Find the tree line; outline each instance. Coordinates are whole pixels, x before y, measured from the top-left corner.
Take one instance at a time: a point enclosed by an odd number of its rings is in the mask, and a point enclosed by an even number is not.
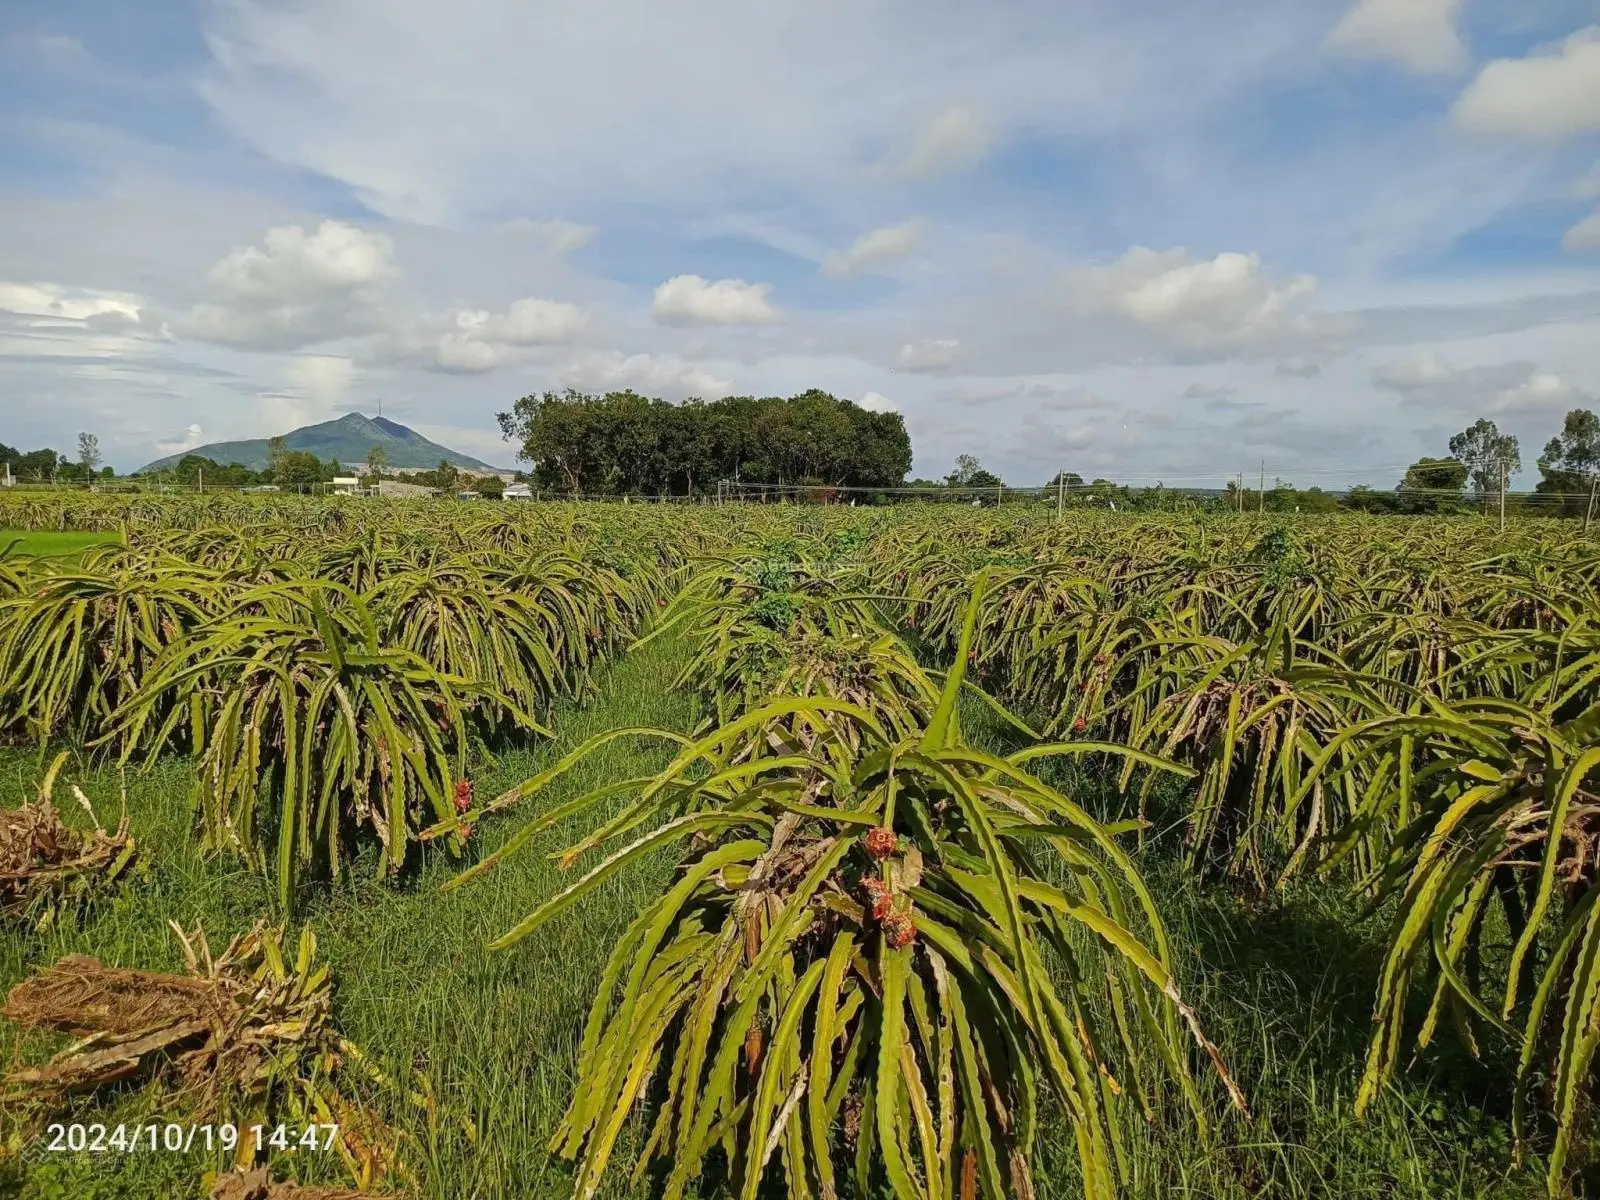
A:
[[[110,466],[103,466],[98,439],[94,434],[85,432],[78,435],[77,458],[71,458],[52,448],[44,448],[25,452],[0,441],[0,479],[8,468],[12,479],[25,483],[86,483],[92,480],[110,478],[115,474]]]
[[[1395,514],[1470,513],[1498,503],[1504,490],[1508,509],[1548,515],[1584,516],[1589,510],[1589,496],[1600,466],[1600,416],[1584,408],[1568,411],[1560,432],[1548,441],[1536,462],[1541,477],[1530,496],[1510,500],[1510,480],[1522,470],[1519,438],[1502,432],[1492,420],[1480,418],[1450,439],[1446,456],[1426,456],[1412,463],[1391,492],[1360,483],[1340,492],[1313,487],[1302,489],[1280,479],[1269,489],[1250,488],[1230,480],[1220,495],[1205,498],[1163,487],[1132,487],[1101,478],[1086,483],[1078,472],[1061,472],[1047,483],[1048,489],[1062,485],[1064,503],[1070,506],[1107,506],[1145,510],[1216,507],[1243,510],[1329,512],[1342,509]],[[954,470],[940,481],[912,480],[912,485],[986,503],[1007,485],[970,455],[961,455]]]
[[[385,477],[403,476],[406,483],[451,492],[467,489],[498,498],[504,485],[498,476],[478,477],[443,460],[433,469],[400,471],[389,467],[384,449],[374,445],[364,466],[350,467],[333,458],[322,460],[311,452],[291,450],[282,436],[269,440],[267,466],[259,470],[240,463],[221,464],[206,456],[191,453],[183,456],[176,464],[155,474],[159,480],[187,486],[235,487],[272,486],[287,489],[311,488],[345,475],[359,476],[368,486]]]
[[[1509,496],[1511,478],[1523,470],[1518,437],[1501,432],[1494,421],[1481,417],[1449,440],[1447,456],[1423,458],[1412,464],[1391,495],[1361,486],[1350,490],[1346,498],[1349,506],[1374,511],[1421,513],[1469,511]],[[1540,475],[1530,498],[1508,502],[1508,507],[1559,515],[1585,515],[1589,506],[1589,495],[1600,464],[1600,417],[1585,408],[1567,412],[1560,432],[1549,439],[1535,463]]]
[[[498,418],[504,434],[532,469],[521,477],[554,494],[710,496],[724,479],[752,487],[918,489],[921,494],[984,504],[1004,499],[1005,481],[965,453],[942,480],[906,479],[913,456],[902,415],[871,411],[815,388],[792,397],[742,397],[675,404],[626,391],[591,395],[572,390],[524,396]],[[1411,465],[1391,492],[1358,484],[1341,493],[1297,488],[1281,480],[1264,492],[1233,483],[1210,500],[1156,486],[1139,488],[1062,471],[1045,486],[1062,488],[1066,504],[1142,508],[1216,506],[1288,511],[1461,512],[1495,503],[1522,466],[1519,440],[1481,417],[1449,440],[1447,455],[1421,458]],[[1588,409],[1573,409],[1535,462],[1541,477],[1530,501],[1511,501],[1508,507],[1580,517],[1588,510],[1591,485],[1600,469],[1600,417]],[[156,477],[182,485],[312,487],[346,472],[338,461],[290,449],[282,437],[270,440],[268,465],[259,470],[190,453]],[[94,434],[80,432],[76,459],[48,448],[25,452],[0,442],[0,462],[22,483],[86,483],[113,479]],[[432,471],[406,475],[421,486],[499,494],[498,478],[476,479],[443,462]],[[382,448],[374,446],[363,473],[369,483],[389,473]]]
[[[680,405],[626,391],[592,395],[571,390],[524,396],[498,418],[505,438],[516,445],[519,459],[531,464],[531,480],[542,489],[567,494],[678,496],[714,495],[723,479],[749,485],[840,487],[889,487],[899,485],[911,467],[912,449],[901,414],[871,411],[815,388],[791,397],[734,397],[713,401],[690,400]]]
[[[324,484],[345,472],[337,459],[321,460],[313,453],[289,449],[283,437],[269,440],[267,466],[259,470],[238,462],[223,464],[207,456],[193,453],[184,454],[176,463],[149,473],[151,477],[165,483],[174,483],[185,486],[206,486],[222,488],[265,486],[296,488]]]

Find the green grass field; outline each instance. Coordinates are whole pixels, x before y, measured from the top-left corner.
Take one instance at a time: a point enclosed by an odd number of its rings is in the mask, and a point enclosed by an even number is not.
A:
[[[1195,948],[1185,985],[1253,1102],[1250,1118],[1228,1114],[1216,1099],[1217,1129],[1203,1144],[1184,1120],[1149,1128],[1130,1114],[1127,1135],[1135,1195],[1143,1197],[1515,1197],[1539,1192],[1536,1171],[1513,1172],[1502,1095],[1467,1060],[1441,1053],[1403,1077],[1391,1101],[1362,1123],[1351,1115],[1381,951],[1381,924],[1358,924],[1356,909],[1324,890],[1291,893],[1266,910],[1244,906],[1225,890],[1192,886],[1159,842],[1146,847],[1142,863],[1159,889],[1175,941]],[[568,1099],[581,1024],[603,961],[616,936],[667,876],[673,858],[665,854],[602,891],[509,951],[488,952],[484,944],[529,912],[565,879],[543,852],[568,844],[572,829],[559,829],[476,884],[443,896],[436,889],[461,868],[440,856],[399,887],[360,882],[308,891],[304,908],[335,977],[335,1022],[385,1074],[429,1098],[427,1105],[392,1097],[380,1102],[412,1141],[407,1154],[425,1197],[454,1200],[567,1196],[571,1175],[546,1154],[546,1142]],[[179,946],[166,924],[203,922],[217,948],[269,906],[269,886],[232,858],[202,858],[191,832],[188,761],[169,758],[153,774],[126,779],[136,835],[146,853],[146,874],[77,925],[37,936],[0,933],[0,985],[10,987],[36,965],[76,951],[119,965],[180,970]],[[696,703],[670,688],[687,652],[681,642],[661,641],[621,660],[590,704],[557,709],[557,744],[504,757],[476,786],[485,795],[524,778],[591,734],[622,725],[693,726]],[[47,1155],[34,1143],[0,1165],[0,1194],[67,1200],[196,1196],[214,1163],[201,1154]],[[142,1122],[185,1119],[149,1084],[129,1083],[108,1098],[77,1100],[51,1117],[61,1121]],[[540,798],[539,809],[606,779],[635,775],[664,760],[660,749],[619,741]],[[1045,1123],[1036,1178],[1044,1197],[1078,1196],[1076,1156],[1067,1125],[1058,1117]],[[0,803],[15,804],[30,796],[44,759],[34,751],[0,753]],[[119,782],[114,770],[67,771],[103,809],[115,814]],[[501,845],[534,811],[513,811],[485,822],[475,852]],[[304,1154],[290,1168],[302,1181],[342,1181],[335,1156]],[[1110,795],[1092,776],[1062,776],[1078,796]],[[54,1045],[34,1039],[20,1049],[33,1056]],[[620,1194],[624,1173],[616,1172],[607,1187]]]
[[[70,531],[62,532],[36,532],[0,529],[0,552],[10,547],[13,554],[28,557],[70,557],[95,546],[118,543],[120,536],[112,533]]]

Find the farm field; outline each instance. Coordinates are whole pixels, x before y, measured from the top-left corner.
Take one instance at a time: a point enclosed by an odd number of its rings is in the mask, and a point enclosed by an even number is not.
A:
[[[23,557],[72,557],[92,547],[114,543],[118,540],[115,534],[103,532],[63,531],[28,531],[0,529],[0,548],[10,547],[10,554]]]
[[[97,1033],[135,1065],[71,1055],[69,1034],[8,1021],[0,1187],[24,1196],[204,1196],[232,1154],[45,1151],[48,1123],[305,1122],[342,1113],[338,1146],[258,1155],[283,1179],[435,1197],[609,1195],[1528,1196],[1588,1189],[1600,931],[1596,905],[1596,547],[1562,523],[1447,520],[1188,518],[738,507],[357,505],[241,498],[0,500],[0,525],[127,532],[128,542],[0,565],[0,804],[32,813],[46,779],[61,823],[86,835],[68,871],[16,820],[4,827],[0,987],[17,988],[72,953],[107,967],[188,973],[174,923],[218,952],[261,919],[285,929],[283,958],[256,966],[316,1034],[274,1042],[269,1019],[246,1017],[231,1058],[167,1027],[162,1049],[135,1052],[159,1020]]]

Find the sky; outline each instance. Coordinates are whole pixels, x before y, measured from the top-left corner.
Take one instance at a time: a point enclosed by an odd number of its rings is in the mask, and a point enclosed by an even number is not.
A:
[[[963,0],[141,0],[6,0],[0,7],[0,442],[73,452],[79,431],[96,433],[107,461],[122,470],[211,441],[269,435],[352,411],[382,413],[458,450],[511,466],[494,417],[529,392],[630,389],[671,400],[822,390],[905,416],[920,477],[939,477],[965,452],[1016,485],[1041,483],[1063,469],[1130,482],[1215,487],[1238,472],[1310,486],[1393,485],[1408,463],[1482,416],[1521,439],[1524,485],[1568,409],[1600,406],[1600,0]]]

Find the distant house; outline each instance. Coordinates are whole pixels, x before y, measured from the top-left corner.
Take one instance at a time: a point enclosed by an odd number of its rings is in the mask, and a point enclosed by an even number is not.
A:
[[[359,477],[345,476],[335,476],[331,481],[331,487],[333,494],[351,496],[360,494],[361,486],[361,481]]]
[[[457,498],[461,500],[476,500],[480,498],[480,493],[474,490],[464,490],[457,493]]]
[[[502,498],[506,500],[530,500],[534,497],[531,486],[525,483],[510,483],[503,489]]]

